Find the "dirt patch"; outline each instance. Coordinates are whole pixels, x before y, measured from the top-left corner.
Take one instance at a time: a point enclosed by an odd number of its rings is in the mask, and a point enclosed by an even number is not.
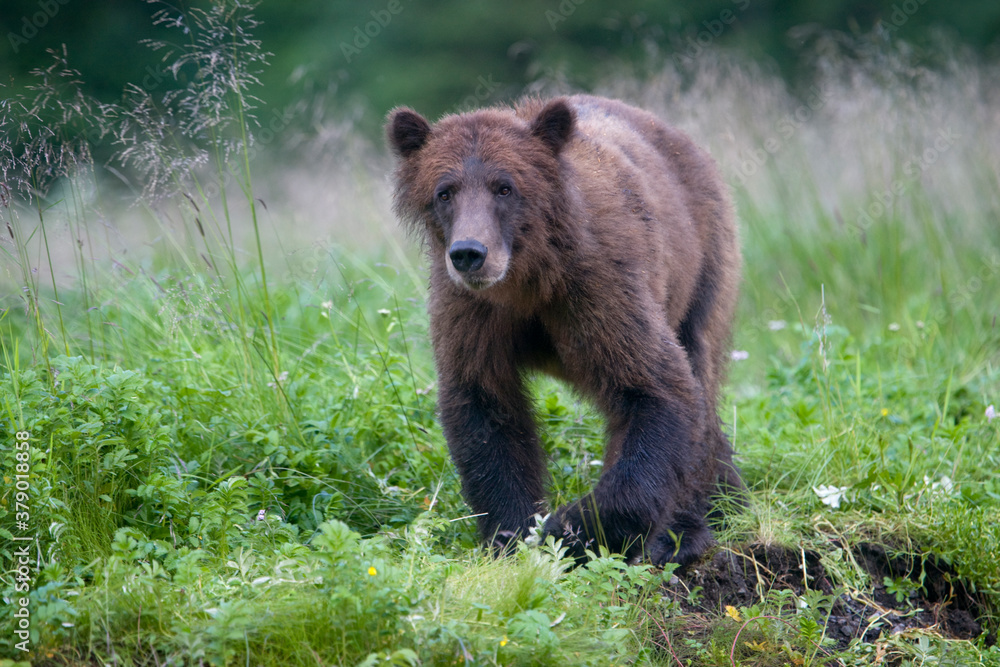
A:
[[[850,547],[853,560],[870,577],[871,585],[867,591],[852,595],[840,591],[834,602],[826,633],[843,649],[856,637],[868,642],[874,641],[882,634],[893,634],[916,628],[931,630],[945,637],[959,639],[974,639],[984,631],[977,619],[981,616],[979,601],[947,567],[930,556],[925,558],[891,555],[881,545],[861,544]],[[720,613],[728,606],[746,607],[759,602],[762,596],[773,590],[790,590],[801,596],[809,589],[831,595],[837,592],[818,553],[775,546],[754,545],[738,550],[720,549],[710,558],[676,573],[677,579],[668,588],[672,597],[689,613]],[[701,587],[697,596],[688,594],[697,587]],[[988,640],[995,644],[994,633]]]

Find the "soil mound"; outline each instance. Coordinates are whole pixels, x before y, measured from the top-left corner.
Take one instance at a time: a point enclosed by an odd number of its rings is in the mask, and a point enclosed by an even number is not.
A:
[[[883,634],[893,634],[916,628],[930,630],[948,638],[974,639],[984,631],[977,619],[981,616],[979,601],[944,563],[939,562],[931,555],[923,558],[903,555],[891,555],[880,545],[867,543],[851,546],[851,558],[869,575],[872,585],[868,591],[847,593],[841,590],[833,606],[826,633],[843,649],[856,637],[870,643]],[[668,588],[672,597],[689,613],[719,613],[728,605],[739,608],[753,605],[771,590],[790,590],[801,596],[809,589],[832,595],[836,590],[818,553],[807,550],[795,550],[778,546],[753,545],[740,550],[720,549],[707,559],[676,572],[677,579]],[[700,586],[700,594],[693,596],[687,593]],[[996,642],[995,633],[989,637],[990,643]]]

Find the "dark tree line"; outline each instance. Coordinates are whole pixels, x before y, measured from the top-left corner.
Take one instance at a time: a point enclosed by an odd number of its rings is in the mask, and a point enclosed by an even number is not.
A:
[[[642,67],[664,59],[683,59],[711,47],[729,48],[772,63],[790,77],[795,75],[802,37],[821,29],[860,33],[879,32],[919,44],[929,43],[936,30],[988,57],[995,52],[1000,34],[1000,4],[993,0],[964,0],[959,4],[928,0],[728,0],[660,2],[633,0],[611,3],[598,0],[439,0],[374,0],[367,2],[316,0],[262,0],[255,12],[262,23],[257,35],[272,54],[260,94],[267,103],[280,106],[305,95],[321,94],[344,106],[360,104],[376,117],[395,104],[411,104],[432,115],[480,102],[506,98],[522,90],[528,82],[556,71],[580,88],[622,63]],[[70,63],[81,72],[86,86],[100,99],[114,101],[126,83],[164,75],[158,56],[140,43],[142,39],[179,37],[150,21],[159,5],[141,0],[4,0],[0,5],[0,82],[21,86],[30,70],[48,65],[47,49],[66,47]]]

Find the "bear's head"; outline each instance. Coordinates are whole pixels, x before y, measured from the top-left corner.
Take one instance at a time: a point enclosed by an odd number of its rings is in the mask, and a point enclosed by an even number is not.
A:
[[[501,283],[531,283],[532,265],[542,261],[532,249],[550,246],[546,228],[558,215],[557,210],[562,200],[558,155],[574,130],[575,114],[564,99],[555,99],[543,106],[539,103],[526,107],[532,115],[524,119],[512,110],[488,109],[446,117],[433,126],[413,109],[399,108],[390,113],[386,126],[388,141],[397,159],[395,207],[398,215],[424,229],[434,263],[442,262],[453,283],[473,291],[483,291]]]

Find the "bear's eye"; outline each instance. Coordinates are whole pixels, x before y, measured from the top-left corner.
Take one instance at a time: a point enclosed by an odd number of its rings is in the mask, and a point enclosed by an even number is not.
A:
[[[451,194],[449,190],[441,190],[437,195],[438,200],[442,202],[449,202],[451,199]]]
[[[497,190],[497,195],[503,197],[509,196],[512,192],[512,188],[507,185],[501,185]]]

